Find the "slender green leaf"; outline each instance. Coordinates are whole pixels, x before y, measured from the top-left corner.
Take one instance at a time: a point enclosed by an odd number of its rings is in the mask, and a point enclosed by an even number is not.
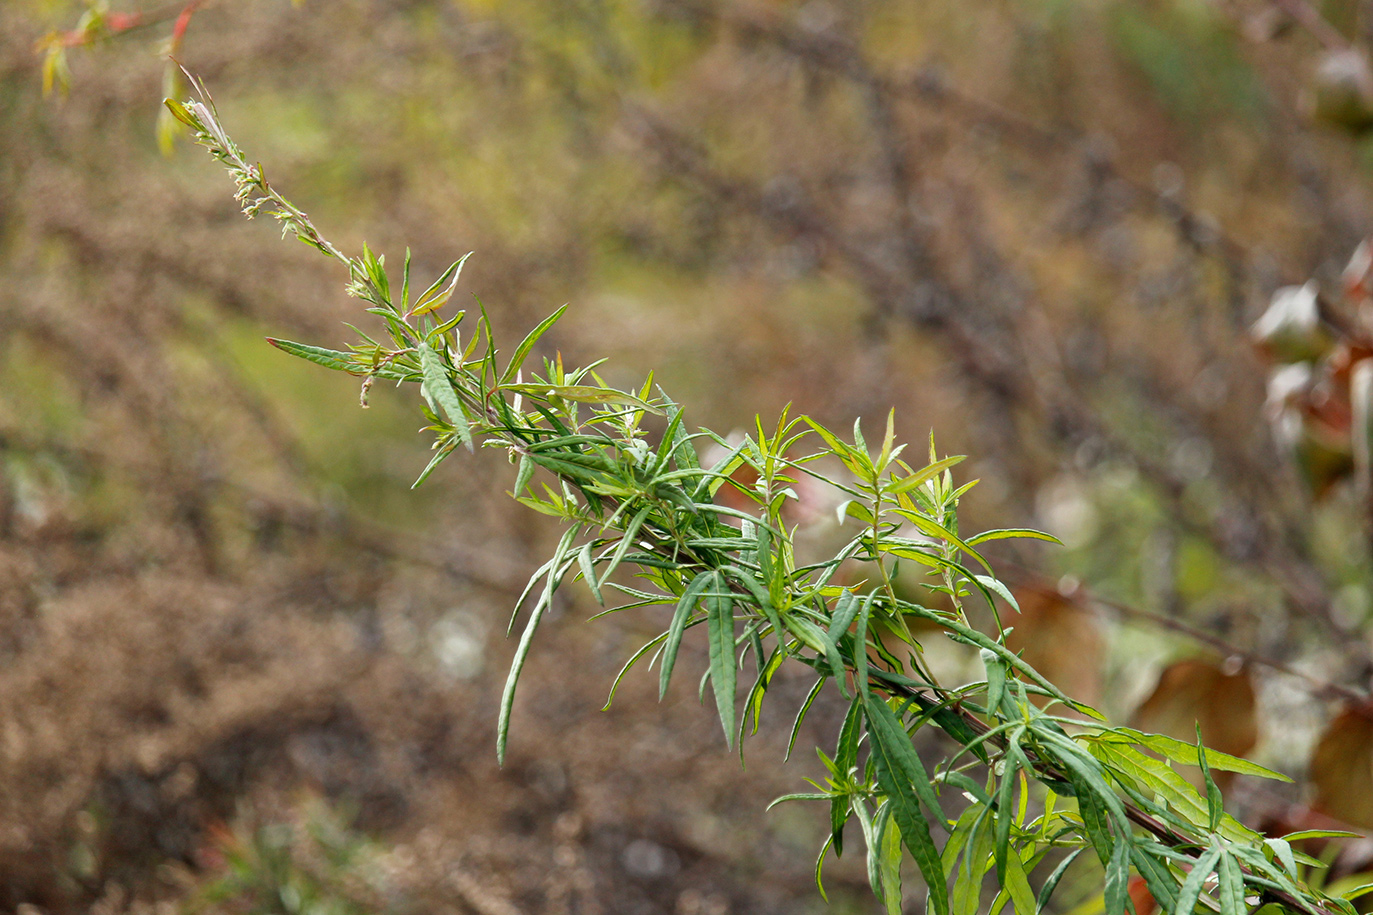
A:
[[[1180,885],[1178,880],[1165,864],[1144,849],[1159,849],[1161,846],[1151,846],[1145,843],[1134,843],[1131,849],[1132,860],[1136,870],[1143,878],[1150,893],[1158,904],[1160,912],[1171,912],[1176,905]]]
[[[563,385],[536,383],[505,383],[500,386],[501,390],[522,394],[533,397],[556,398],[584,403],[599,404],[610,404],[630,406],[656,414],[662,414],[662,410],[634,395],[608,388],[588,385]]]
[[[441,406],[455,430],[459,439],[469,451],[473,449],[472,434],[468,417],[460,399],[454,389],[442,361],[436,351],[426,343],[420,342],[417,347],[422,367],[424,388],[435,401]]]
[[[646,654],[667,639],[668,634],[666,631],[657,635],[634,653],[627,661],[614,679],[606,702],[600,711],[606,711],[611,707],[613,700],[621,682],[630,669]]]
[[[706,588],[715,583],[718,589],[718,572],[707,570],[699,573],[694,577],[677,602],[667,635],[660,670],[660,701],[665,695],[668,687],[683,633],[699,598]]]
[[[411,486],[412,491],[424,483],[437,467],[441,463],[455,450],[456,446],[455,442],[451,440],[440,445],[437,451]]]
[[[1217,865],[1223,853],[1219,846],[1212,845],[1198,857],[1190,872],[1180,888],[1172,915],[1190,915],[1197,905],[1206,881],[1216,870]]]
[[[1002,882],[1013,904],[1016,915],[1036,915],[1037,910],[1035,896],[1031,886],[1025,864],[1017,853],[1007,857],[1007,865]]]
[[[1319,838],[1363,838],[1362,834],[1343,830],[1311,829],[1294,832],[1281,837],[1288,842],[1295,842],[1308,839]]]
[[[981,891],[985,876],[992,862],[992,846],[994,841],[991,830],[986,821],[990,812],[985,807],[974,824],[962,855],[963,864],[954,881],[951,903],[951,915],[977,915],[981,906]]]
[[[1078,848],[1073,851],[1062,860],[1044,883],[1038,894],[1034,911],[1039,912],[1045,911],[1051,899],[1053,894],[1063,877],[1076,859],[1087,848]]]
[[[652,509],[652,504],[645,504],[638,510],[625,527],[624,531],[601,576],[600,585],[604,586],[607,581],[624,559],[628,551],[634,544],[634,540]]]
[[[530,351],[537,342],[562,316],[568,307],[565,303],[537,325],[524,339],[514,351],[506,368],[498,381],[501,386],[514,381]]]
[[[1114,846],[1114,841],[1109,829],[1109,815],[1099,797],[1092,791],[1084,786],[1080,788],[1074,781],[1074,787],[1077,793],[1078,811],[1082,820],[1087,839],[1104,867],[1110,862]]]
[[[1224,853],[1221,858],[1218,871],[1219,879],[1217,890],[1220,907],[1220,915],[1247,915],[1242,868],[1233,856]]]
[[[921,813],[916,793],[922,791],[934,794],[928,778],[916,755],[914,768],[910,765],[910,757],[916,754],[902,726],[896,725],[899,737],[891,733],[888,717],[877,717],[880,724],[874,725],[874,714],[895,717],[885,703],[869,696],[865,703],[877,779],[892,806],[892,812],[903,838],[928,886],[932,905],[937,915],[949,915],[949,902],[946,879],[925,818]],[[943,814],[936,802],[931,812],[943,823]]]
[[[1136,780],[1168,803],[1171,809],[1197,828],[1218,831],[1232,840],[1246,842],[1259,840],[1259,834],[1249,829],[1221,811],[1212,824],[1212,812],[1208,804],[1202,800],[1192,785],[1165,762],[1147,755],[1125,744],[1096,739],[1089,744],[1092,754],[1117,771]]]
[[[1002,582],[990,575],[976,575],[974,577],[977,583],[1001,597],[1017,613],[1021,612],[1018,602],[1008,587]]]
[[[783,803],[795,801],[805,801],[828,800],[829,794],[817,793],[797,793],[780,796],[768,804],[764,811],[770,811],[775,807]]]
[[[892,495],[908,492],[926,482],[942,471],[963,461],[966,456],[950,456],[932,463],[920,470],[907,476],[894,480],[884,487],[884,492]]]
[[[1052,752],[1052,756],[1068,770],[1074,781],[1098,797],[1106,810],[1121,829],[1130,829],[1122,802],[1105,780],[1101,763],[1070,738],[1043,727],[1035,727],[1035,734],[1042,748]]]
[[[998,782],[997,804],[995,809],[994,856],[997,870],[1005,883],[1008,857],[1014,857],[1009,852],[1009,837],[1014,818],[1012,813],[1015,779],[1022,756],[1008,752],[1005,757],[1004,767]]]
[[[1116,728],[1116,733],[1130,737],[1137,743],[1159,753],[1168,759],[1188,765],[1198,766],[1198,752],[1195,744],[1156,734],[1149,734],[1128,728]],[[1293,781],[1290,777],[1247,760],[1208,748],[1206,752],[1207,764],[1213,769],[1226,771],[1289,782]]]
[[[471,255],[470,251],[444,271],[436,281],[417,298],[409,313],[410,316],[424,314],[435,310],[445,304],[453,294],[463,266]]]
[[[788,761],[793,750],[799,734],[799,730],[814,702],[822,690],[826,679],[822,676],[816,682],[808,693],[797,713],[790,731],[787,748],[784,758],[784,762]]]
[[[1339,894],[1342,899],[1351,902],[1368,894],[1373,893],[1373,883],[1366,883],[1344,891]]]
[[[268,337],[266,341],[273,346],[285,352],[329,369],[344,371],[350,374],[360,374],[358,367],[354,363],[354,354]]]
[[[944,822],[944,815],[933,787],[933,783],[911,742],[904,725],[893,710],[881,699],[869,694],[864,709],[869,725],[869,734],[895,766],[895,771],[906,779],[929,812],[930,817],[942,826]]]
[[[497,754],[499,763],[504,763],[510,718],[517,684],[531,645],[533,636],[544,613],[551,601],[551,597],[561,580],[563,559],[580,529],[580,525],[574,525],[565,532],[554,554],[543,593],[532,611],[517,647],[505,685],[500,705],[497,734]]]
[[[879,869],[881,889],[887,915],[901,915],[902,907],[901,865],[902,861],[902,847],[900,831],[888,808],[887,815],[879,817],[875,827],[879,837]]]
[[[1131,842],[1130,834],[1127,832],[1117,836],[1110,861],[1106,868],[1104,890],[1105,915],[1124,915],[1127,901]]]
[[[988,541],[1013,538],[1036,539],[1050,542],[1061,545],[1061,541],[1049,534],[1031,529],[999,529],[986,531],[966,540],[972,547]]]
[[[863,701],[857,695],[850,704],[840,731],[834,762],[839,777],[844,778],[856,764],[859,743],[863,721]],[[846,795],[836,795],[831,802],[831,840],[837,856],[842,856],[844,827],[850,813],[850,801]]]
[[[735,726],[735,707],[736,673],[734,654],[734,625],[732,600],[724,595],[711,595],[706,598],[709,644],[709,673],[713,688],[718,712],[728,745],[732,746]]]
[[[823,864],[827,852],[830,846],[829,839],[822,846],[816,860],[813,874],[817,889],[820,894],[822,899],[828,904],[829,901],[825,890],[823,886],[822,877]]]
[[[851,591],[844,589],[835,603],[828,632],[831,639],[837,642],[849,629],[859,610],[860,601]]]
[[[1294,877],[1298,876],[1297,863],[1290,842],[1284,839],[1271,839],[1264,839],[1264,845],[1272,850],[1277,860],[1289,874]]]
[[[597,583],[596,579],[592,554],[593,544],[589,542],[578,552],[578,559],[583,579],[599,604],[604,607],[604,600],[601,589]]]
[[[1201,736],[1200,725],[1198,721],[1196,728],[1198,755],[1198,759],[1206,790],[1208,809],[1208,829],[1214,831],[1218,829],[1224,814],[1224,808],[1221,793],[1212,776],[1207,760],[1207,756]]]
[[[527,454],[520,456],[515,483],[512,493],[517,497],[523,494],[524,490],[531,480],[535,466]]]
[[[979,650],[987,677],[987,707],[989,715],[998,716],[1005,688],[1007,672],[1006,665],[996,653],[984,648]]]

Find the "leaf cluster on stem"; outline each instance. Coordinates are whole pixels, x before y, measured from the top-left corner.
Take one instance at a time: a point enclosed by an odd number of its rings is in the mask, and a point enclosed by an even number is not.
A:
[[[1326,896],[1303,878],[1318,863],[1292,846],[1315,833],[1266,838],[1227,814],[1212,771],[1284,778],[1249,761],[1179,740],[1108,724],[1096,710],[1072,699],[1007,647],[1003,611],[1017,612],[1015,598],[977,548],[996,539],[1050,536],[1018,527],[965,534],[958,525],[958,502],[974,483],[954,484],[955,457],[939,457],[931,440],[927,464],[908,463],[889,414],[880,444],[870,446],[856,421],[849,439],[806,416],[783,416],[737,441],[687,425],[682,408],[649,380],[633,391],[613,389],[589,366],[569,369],[558,355],[533,364],[536,346],[564,312],[557,309],[504,357],[482,307],[472,317],[450,306],[465,257],[412,298],[409,252],[394,286],[384,258],[365,248],[348,257],[321,235],[306,214],[279,194],[230,139],[207,92],[193,79],[201,98],[167,105],[231,174],[245,215],[269,214],[290,234],[347,267],[349,293],[363,300],[384,331],[343,351],[272,339],[285,352],[358,377],[417,385],[435,453],[416,485],[461,446],[501,448],[516,468],[512,497],[566,525],[554,553],[531,577],[510,621],[524,624],[501,702],[496,753],[504,760],[515,693],[533,639],[559,587],[581,578],[606,614],[653,606],[671,607],[669,625],[632,655],[611,687],[611,700],[626,672],[645,659],[659,668],[659,693],[667,692],[689,630],[704,628],[708,659],[698,690],[711,695],[728,745],[757,732],[761,711],[781,665],[804,665],[816,678],[791,727],[789,755],[810,709],[828,686],[848,705],[832,754],[816,748],[827,774],[810,791],[778,799],[818,801],[829,809],[830,829],[814,868],[818,885],[825,856],[845,852],[848,824],[858,822],[873,890],[891,913],[902,911],[902,860],[910,855],[936,915],[972,915],[983,910],[984,884],[994,874],[993,915],[1010,905],[1018,915],[1043,913],[1070,866],[1099,866],[1106,915],[1133,909],[1126,887],[1133,872],[1170,915],[1202,911],[1241,915],[1268,903],[1313,915],[1355,915],[1350,894]],[[786,509],[802,474],[837,492],[839,519],[859,522],[851,537],[829,556],[802,561]],[[940,683],[930,670],[912,623],[979,652],[986,678],[956,687]],[[953,750],[930,768],[913,743],[924,730],[938,732]],[[1173,766],[1200,766],[1206,792],[1195,789]],[[742,497],[745,511],[718,498],[726,486]]]

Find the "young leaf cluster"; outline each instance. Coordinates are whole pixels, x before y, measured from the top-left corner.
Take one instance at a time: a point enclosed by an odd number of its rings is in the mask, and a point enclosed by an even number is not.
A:
[[[1094,709],[1073,700],[1006,646],[1006,611],[1017,612],[1015,600],[977,548],[1010,537],[1053,538],[1024,529],[961,532],[957,506],[972,484],[954,485],[955,456],[908,464],[889,416],[880,442],[868,443],[859,422],[846,437],[807,417],[787,414],[737,441],[687,426],[682,409],[649,380],[632,392],[605,385],[593,366],[568,369],[559,356],[534,360],[536,347],[563,312],[555,311],[506,355],[496,347],[485,311],[480,308],[469,336],[452,301],[462,259],[413,296],[409,255],[395,284],[380,255],[345,256],[237,150],[202,88],[202,100],[167,105],[232,176],[246,215],[267,211],[288,232],[348,267],[349,293],[363,299],[384,330],[341,351],[272,339],[284,352],[363,378],[364,390],[377,378],[418,386],[435,453],[415,485],[460,446],[500,448],[516,467],[511,494],[519,503],[564,522],[565,531],[551,557],[533,574],[510,619],[523,628],[501,702],[496,753],[504,760],[515,691],[533,639],[559,587],[579,578],[608,613],[655,606],[667,608],[667,627],[632,654],[610,691],[640,661],[657,666],[660,695],[681,669],[682,644],[699,629],[707,659],[697,686],[713,703],[728,745],[755,734],[768,693],[782,665],[805,666],[816,681],[794,718],[789,754],[811,707],[828,688],[848,707],[832,752],[818,750],[827,775],[813,790],[779,800],[811,799],[828,807],[830,828],[814,870],[819,885],[825,855],[845,853],[852,823],[862,837],[871,885],[890,913],[903,910],[903,860],[910,857],[935,915],[1044,913],[1069,868],[1100,868],[1100,904],[1108,915],[1133,909],[1126,885],[1137,874],[1167,915],[1241,915],[1267,903],[1293,911],[1355,915],[1348,899],[1323,895],[1301,880],[1301,868],[1320,864],[1293,850],[1294,837],[1267,839],[1226,814],[1212,770],[1283,778],[1252,763],[1182,741],[1108,725]],[[835,491],[847,541],[820,560],[798,556],[787,508],[803,475]],[[981,654],[986,679],[954,687],[940,683],[929,670],[917,632],[953,640]],[[1202,795],[1174,768],[1200,765],[1207,790]],[[916,743],[949,750],[931,767]]]

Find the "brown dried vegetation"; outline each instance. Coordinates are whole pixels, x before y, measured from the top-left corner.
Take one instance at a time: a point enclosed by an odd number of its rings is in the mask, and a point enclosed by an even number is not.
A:
[[[1176,21],[1169,4],[1113,3],[1105,14],[1063,18],[1000,4],[899,15],[858,4],[664,4],[565,21],[538,8],[351,0],[301,12],[275,0],[247,0],[202,10],[183,51],[278,179],[344,235],[389,251],[408,241],[421,265],[476,247],[468,280],[510,332],[575,296],[563,348],[625,353],[718,428],[794,399],[825,419],[886,411],[970,454],[986,483],[969,510],[980,520],[1056,523],[1083,534],[1064,559],[1030,553],[1016,560],[1080,577],[1124,603],[1078,601],[1026,574],[1044,602],[1027,607],[1024,649],[1071,673],[1073,693],[1140,694],[1178,646],[1123,610],[1138,605],[1243,652],[1243,702],[1216,699],[1231,674],[1193,659],[1168,667],[1140,716],[1252,720],[1266,696],[1306,726],[1305,753],[1339,691],[1287,690],[1289,664],[1355,691],[1368,685],[1367,549],[1344,546],[1359,535],[1359,507],[1319,511],[1262,426],[1263,371],[1242,333],[1279,283],[1332,273],[1372,225],[1362,148],[1300,122],[1296,97],[1315,52],[1299,38],[1245,44],[1239,27],[1263,4],[1228,4],[1178,41],[1193,91],[1150,64]],[[119,43],[76,58],[73,95],[59,105],[39,99],[33,38],[59,22],[37,2],[0,5],[0,906],[74,912],[189,900],[217,874],[216,833],[298,815],[302,790],[357,809],[356,827],[387,846],[386,907],[480,912],[789,911],[816,903],[802,859],[823,826],[799,812],[760,816],[760,797],[792,788],[801,772],[758,762],[742,776],[687,695],[657,710],[643,681],[628,683],[612,714],[592,716],[637,629],[581,634],[582,608],[560,607],[561,653],[536,654],[518,710],[511,764],[497,771],[491,747],[505,614],[549,532],[491,496],[506,485],[499,460],[468,461],[412,496],[404,488],[424,462],[404,416],[380,386],[366,415],[339,383],[284,364],[255,341],[265,331],[330,342],[355,312],[326,266],[239,219],[197,155],[162,162],[150,139],[160,75],[145,46]],[[1368,755],[1366,730],[1345,712],[1314,756],[1324,809],[1367,827],[1368,794],[1338,768]],[[1255,821],[1303,797],[1244,798]],[[834,888],[863,897],[861,869],[833,868]],[[616,44],[642,23],[651,52]],[[780,751],[787,723],[772,720],[764,747]],[[1246,725],[1237,753],[1270,736]],[[657,62],[616,70],[617,52]],[[607,313],[622,336],[596,338]],[[825,709],[807,727],[829,734]]]

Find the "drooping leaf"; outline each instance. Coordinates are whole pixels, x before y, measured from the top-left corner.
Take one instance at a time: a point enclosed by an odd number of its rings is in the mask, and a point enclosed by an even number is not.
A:
[[[592,553],[594,544],[588,541],[578,553],[578,559],[583,579],[599,604],[604,607],[604,600],[601,588],[597,584]]]
[[[784,762],[788,761],[793,750],[802,725],[816,699],[822,690],[826,679],[822,676],[811,688],[799,709],[790,731],[786,752],[784,756]]]
[[[1217,890],[1220,907],[1220,915],[1247,915],[1243,876],[1240,866],[1233,856],[1225,854],[1221,859],[1218,871],[1219,879]]]
[[[951,902],[951,915],[977,915],[980,909],[982,885],[986,874],[992,863],[992,830],[987,822],[989,813],[984,807],[980,815],[974,822],[962,854],[962,866],[955,878]]]
[[[1037,915],[1036,900],[1030,883],[1025,863],[1018,854],[1013,853],[1008,856],[1003,885],[1012,902],[1016,915]]]
[[[1104,890],[1105,915],[1124,915],[1127,901],[1130,863],[1130,848],[1132,843],[1129,833],[1117,836],[1110,860],[1106,867]]]
[[[649,652],[666,640],[668,632],[660,633],[635,652],[625,663],[613,681],[605,704],[601,710],[606,711],[611,707],[613,700],[621,682],[627,673]]]
[[[532,638],[548,606],[565,570],[563,560],[580,530],[580,524],[568,528],[555,551],[543,592],[531,613],[513,658],[501,699],[497,732],[497,754],[499,763],[504,764],[510,719],[517,684],[532,643]]]
[[[417,347],[423,372],[423,382],[425,390],[444,411],[453,426],[458,438],[469,451],[473,449],[472,435],[469,418],[450,380],[447,372],[437,352],[426,343],[420,342]]]
[[[879,848],[878,858],[881,889],[887,915],[902,915],[902,890],[901,877],[902,845],[899,827],[892,816],[888,814],[879,818],[877,827]]]
[[[989,715],[996,716],[1004,694],[1007,674],[1007,667],[997,654],[987,649],[981,649],[980,654],[987,677],[987,707]]]
[[[709,673],[713,688],[718,714],[725,733],[727,744],[733,746],[735,719],[736,670],[734,656],[735,632],[732,601],[726,594],[710,594],[706,599],[709,646]]]
[[[702,593],[709,587],[719,588],[719,573],[707,570],[699,573],[692,579],[676,604],[664,647],[660,670],[660,701],[665,695],[668,687],[683,633],[693,610]]]
[[[917,755],[915,767],[911,766],[910,759],[915,753],[903,728],[897,725],[898,736],[890,732],[888,718],[878,718],[882,723],[874,726],[874,711],[885,708],[887,716],[896,717],[882,700],[869,697],[865,703],[877,779],[892,806],[892,812],[904,840],[929,888],[931,902],[937,915],[949,915],[949,902],[946,878],[925,817],[921,812],[917,794],[921,791],[933,792],[931,786]],[[932,812],[942,823],[943,815],[936,802]]]
[[[1076,859],[1086,848],[1075,849],[1062,860],[1042,885],[1037,897],[1034,912],[1040,912],[1045,911],[1058,885]]]
[[[1207,880],[1214,873],[1223,853],[1221,847],[1213,845],[1200,855],[1181,887],[1171,915],[1191,915],[1198,902]]]
[[[861,696],[855,696],[851,703],[840,730],[834,761],[839,776],[846,778],[849,771],[856,765],[858,749],[863,725],[863,702]],[[837,855],[842,855],[844,826],[847,821],[850,807],[848,797],[836,796],[831,803],[831,833],[832,843]]]
[[[1008,858],[1014,857],[1009,848],[1009,838],[1014,819],[1012,812],[1012,805],[1016,775],[1019,769],[1021,754],[1013,754],[1008,752],[1005,757],[1002,773],[999,777],[996,809],[994,855],[997,870],[1005,883]]]

